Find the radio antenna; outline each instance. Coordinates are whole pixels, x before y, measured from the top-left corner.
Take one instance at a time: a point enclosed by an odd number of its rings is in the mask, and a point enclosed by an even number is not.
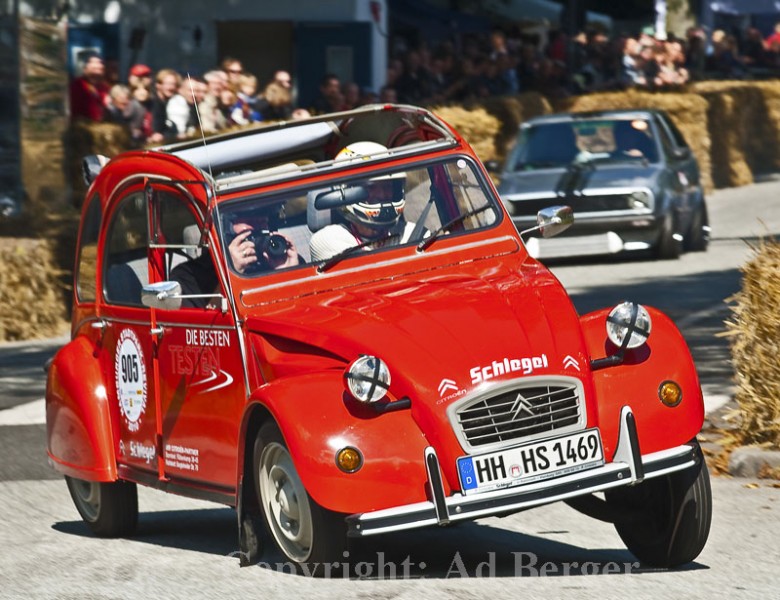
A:
[[[208,201],[208,210],[207,215],[201,235],[200,243],[205,244],[207,240],[208,230],[213,219],[212,213],[217,210],[216,197],[216,192],[212,168],[208,150],[208,146],[203,128],[197,100],[195,96],[191,75],[188,72],[187,76],[196,116],[205,152],[210,182],[210,188],[206,188],[209,196]]]

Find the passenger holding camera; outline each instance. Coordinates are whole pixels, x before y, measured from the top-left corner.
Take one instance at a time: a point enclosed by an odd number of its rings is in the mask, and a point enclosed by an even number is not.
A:
[[[294,243],[286,236],[274,231],[270,231],[268,215],[260,212],[253,214],[245,213],[236,216],[235,220],[229,225],[235,237],[228,245],[228,249],[234,269],[240,273],[282,269],[298,265],[301,261]]]

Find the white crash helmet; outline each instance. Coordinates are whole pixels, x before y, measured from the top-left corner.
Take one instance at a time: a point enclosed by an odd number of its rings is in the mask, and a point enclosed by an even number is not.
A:
[[[387,175],[377,176],[368,180],[369,196],[366,200],[353,204],[347,205],[342,208],[342,213],[347,220],[353,223],[382,231],[386,230],[399,222],[405,206],[404,187],[406,177],[404,173],[397,173]],[[336,162],[358,160],[363,160],[377,154],[387,153],[387,148],[381,144],[369,141],[351,143],[341,150],[336,157]],[[371,186],[388,186],[392,189],[392,193],[388,199],[376,200],[371,200]]]

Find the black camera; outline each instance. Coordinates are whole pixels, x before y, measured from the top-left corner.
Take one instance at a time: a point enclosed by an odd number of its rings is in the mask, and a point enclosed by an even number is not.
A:
[[[288,248],[288,242],[282,235],[265,230],[254,230],[246,239],[254,244],[256,255],[261,259],[265,254],[271,259],[280,259],[286,256]]]

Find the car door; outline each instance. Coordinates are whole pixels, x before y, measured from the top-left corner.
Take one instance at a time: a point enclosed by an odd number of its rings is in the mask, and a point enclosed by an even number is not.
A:
[[[670,171],[670,181],[679,195],[679,202],[677,207],[681,221],[681,225],[687,224],[691,214],[697,203],[700,192],[700,177],[697,163],[691,151],[680,132],[668,118],[663,115],[658,115],[658,128],[664,154]]]
[[[152,276],[156,281],[174,279],[187,261],[202,261],[214,271],[214,279],[208,278],[209,289],[200,290],[200,294],[215,294],[206,302],[198,302],[201,306],[187,306],[174,310],[152,309],[152,323],[158,333],[156,382],[161,402],[161,431],[165,473],[173,481],[211,488],[218,492],[231,493],[236,482],[238,437],[246,395],[243,354],[233,313],[229,308],[223,310],[222,297],[226,297],[224,273],[220,274],[208,248],[197,248],[203,220],[194,202],[186,193],[171,186],[155,185],[151,197],[152,249],[155,264],[163,268]]]
[[[121,477],[134,480],[147,476],[154,478],[162,473],[159,461],[157,388],[153,370],[154,343],[151,334],[150,310],[141,304],[141,288],[149,281],[148,204],[141,183],[129,188],[108,206],[106,231],[102,239],[101,255],[101,293],[97,313],[99,320],[94,325],[99,331],[98,355],[105,377],[105,393],[109,398],[115,425],[116,456]]]

